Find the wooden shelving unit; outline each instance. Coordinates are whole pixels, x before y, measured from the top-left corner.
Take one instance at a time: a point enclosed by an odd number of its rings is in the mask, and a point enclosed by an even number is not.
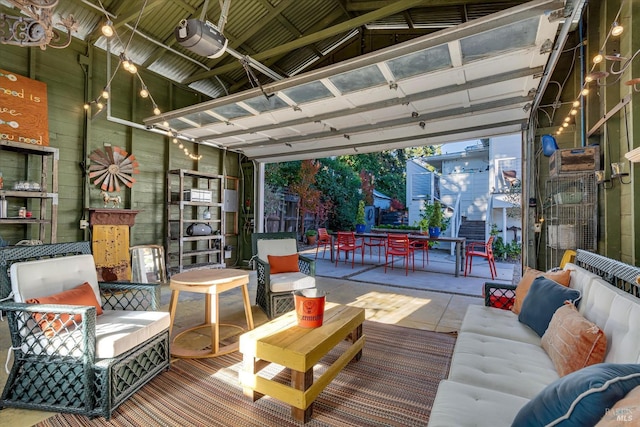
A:
[[[225,235],[224,188],[225,180],[223,175],[204,173],[192,170],[176,169],[167,172],[167,199],[165,251],[167,268],[170,274],[174,274],[187,270],[201,268],[225,268],[224,257]],[[189,235],[186,230],[190,225],[203,224],[211,227],[211,234],[203,235]],[[194,194],[210,193],[210,200],[194,199]],[[208,210],[210,218],[205,219],[204,214]]]
[[[18,191],[9,189],[5,178],[4,188],[0,192],[0,199],[6,199],[11,206],[6,218],[0,218],[0,226],[37,226],[36,239],[46,243],[56,243],[57,229],[58,197],[58,172],[59,150],[54,147],[31,145],[0,140],[0,150],[13,151],[30,157],[37,156],[41,157],[40,183],[40,191]],[[35,216],[31,218],[21,218],[12,212],[16,207],[15,201],[19,201],[16,205],[27,206],[29,200],[36,200],[36,206],[31,206]],[[25,235],[33,236],[33,234],[25,231]],[[48,237],[46,232],[49,225]],[[26,175],[23,180],[27,179]]]

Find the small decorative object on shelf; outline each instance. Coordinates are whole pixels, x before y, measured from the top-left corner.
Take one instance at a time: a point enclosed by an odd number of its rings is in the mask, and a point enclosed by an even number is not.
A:
[[[112,196],[108,193],[106,191],[102,191],[101,194],[104,203],[104,207],[107,207],[111,202],[111,207],[115,208],[119,208],[121,201],[121,197],[119,196]]]

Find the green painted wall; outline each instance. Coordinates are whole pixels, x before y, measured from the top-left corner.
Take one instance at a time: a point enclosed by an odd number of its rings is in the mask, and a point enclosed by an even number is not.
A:
[[[640,265],[640,163],[629,163],[623,155],[640,144],[640,139],[633,134],[640,120],[640,110],[633,107],[640,94],[625,82],[639,75],[637,61],[633,61],[624,73],[610,75],[602,86],[593,82],[588,85],[590,92],[585,98],[584,121],[585,134],[592,131],[592,135],[585,138],[585,145],[597,143],[600,147],[601,166],[606,178],[611,178],[611,162],[624,162],[630,175],[621,179],[615,178],[609,183],[599,186],[598,197],[598,253],[631,264]],[[586,10],[585,39],[585,74],[591,71],[610,71],[612,63],[606,60],[594,67],[591,59],[601,50],[607,54],[618,52],[624,57],[631,58],[640,48],[640,2],[622,2],[618,0],[609,0],[601,2],[591,2]],[[539,114],[539,122],[549,127],[536,129],[538,137],[546,133],[554,133],[568,114],[570,102],[576,99],[584,83],[580,74],[580,55],[578,50],[570,74],[558,79],[565,83],[559,100],[564,104],[555,112],[553,125],[548,126],[551,109],[547,109],[547,115]],[[555,138],[561,148],[581,147],[583,141],[581,131],[582,110],[576,117],[576,123]],[[542,162],[537,165],[537,188],[543,189],[548,172],[548,162]],[[622,5],[618,21],[624,25],[625,30],[620,37],[606,37]],[[537,253],[538,266],[545,267],[546,249],[543,245]],[[578,42],[574,39],[572,44],[565,46],[566,55],[571,55],[570,48],[578,46]],[[630,100],[625,106],[621,106],[627,96]],[[615,64],[613,69],[620,70],[620,64]],[[602,121],[600,126],[595,125]]]
[[[184,168],[239,177],[238,157],[234,154],[226,154],[215,148],[185,143],[190,152],[204,156],[200,161],[191,160],[166,136],[108,121],[106,111],[89,117],[82,106],[88,100],[95,99],[107,82],[107,57],[105,52],[75,40],[70,46],[64,49],[40,49],[0,45],[0,68],[47,83],[48,93],[48,117],[51,146],[60,150],[59,173],[59,201],[57,242],[64,242],[90,239],[89,233],[78,228],[80,219],[89,218],[85,208],[103,206],[99,188],[90,182],[83,169],[89,166],[88,156],[95,148],[103,148],[105,143],[120,147],[136,156],[140,172],[132,189],[125,188],[119,193],[123,201],[122,207],[141,211],[131,232],[131,245],[162,244],[165,233],[165,170]],[[140,82],[136,77],[120,69],[112,81],[112,117],[142,124],[144,118],[153,115],[151,101],[138,96]],[[165,112],[206,100],[199,94],[152,73],[141,71],[141,75],[160,109]],[[0,171],[4,174],[5,188],[12,186],[14,181],[25,179],[37,180],[40,168],[39,158],[30,157],[28,163],[23,155],[7,151],[0,151]],[[14,244],[19,240],[34,237],[30,226],[0,225],[0,236]],[[227,220],[227,233],[233,233],[233,221]],[[228,244],[237,245],[236,237],[228,235]],[[111,57],[112,72],[117,63],[117,58]]]

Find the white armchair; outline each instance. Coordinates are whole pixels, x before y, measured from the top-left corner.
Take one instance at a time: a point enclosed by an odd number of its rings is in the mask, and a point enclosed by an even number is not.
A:
[[[113,410],[158,373],[169,368],[169,312],[158,312],[160,284],[112,283],[98,283],[94,259],[90,253],[22,262],[11,262],[10,279],[14,301],[0,303],[0,309],[7,314],[12,343],[13,364],[0,401],[0,407],[14,407],[81,414],[92,417],[101,416],[109,419]],[[83,285],[84,297],[90,296],[96,305],[76,305],[65,300],[60,293],[67,297],[70,289],[78,290],[77,285]],[[55,294],[62,300],[56,304],[45,303]],[[104,311],[98,317],[96,311]],[[52,250],[51,246],[42,250]]]
[[[252,233],[252,242],[253,256],[257,272],[257,287],[256,302],[265,312],[269,318],[274,318],[294,309],[293,291],[303,289],[315,287],[315,261],[303,255],[298,256],[298,272],[287,272],[272,274],[268,257],[269,255],[282,256],[298,254],[297,241],[295,233],[280,232],[282,233]]]

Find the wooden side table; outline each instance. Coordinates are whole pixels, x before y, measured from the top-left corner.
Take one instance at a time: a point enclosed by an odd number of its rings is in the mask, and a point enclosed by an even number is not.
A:
[[[242,291],[246,320],[248,329],[252,330],[254,326],[248,290],[249,276],[248,272],[237,269],[202,269],[200,270],[193,270],[173,275],[170,280],[170,288],[172,292],[170,304],[170,327],[169,332],[171,336],[180,291],[200,293],[206,294],[205,303],[205,322],[201,325],[196,326],[183,331],[174,338],[171,347],[171,354],[176,357],[189,358],[203,358],[220,356],[238,350],[238,342],[220,347],[219,338],[219,307],[218,294],[239,287]],[[207,327],[211,328],[211,349],[204,349],[200,350],[183,348],[174,344],[178,337],[188,332]],[[232,326],[244,331],[240,326],[224,324],[228,326]]]
[[[360,360],[366,337],[362,333],[362,324],[365,319],[365,309],[330,303],[325,306],[323,325],[317,328],[302,328],[298,326],[295,311],[287,313],[249,332],[243,334],[240,338],[240,351],[243,356],[243,366],[239,376],[245,395],[254,401],[266,394],[290,405],[293,418],[304,423],[311,419],[315,399],[351,360]],[[314,383],[313,366],[345,338],[352,343]],[[275,363],[291,370],[291,387],[259,375],[260,370],[271,363]]]

